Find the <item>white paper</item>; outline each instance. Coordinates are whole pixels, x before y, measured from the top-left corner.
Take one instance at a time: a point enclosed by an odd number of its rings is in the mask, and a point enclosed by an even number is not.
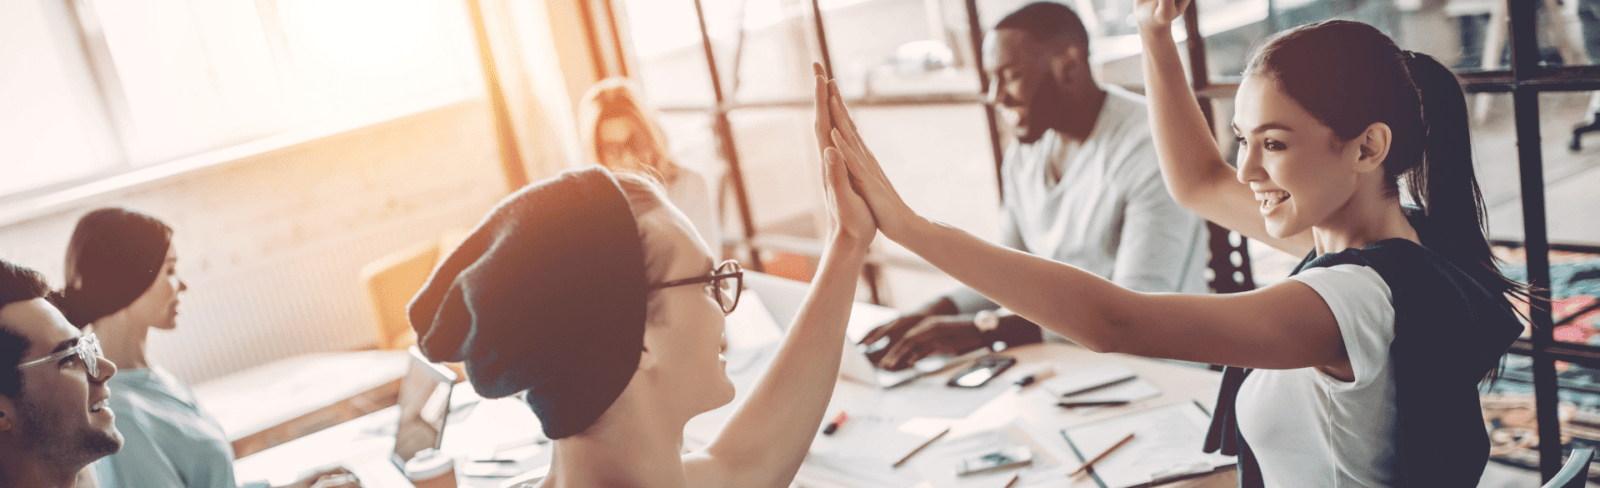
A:
[[[1061,401],[1076,402],[1105,402],[1118,401],[1135,402],[1159,396],[1161,392],[1159,388],[1141,378],[1108,386],[1085,393],[1064,397]]]
[[[1205,467],[1216,468],[1236,463],[1234,457],[1201,452],[1211,418],[1191,401],[1140,411],[1064,430],[1063,434],[1083,457],[1095,456],[1133,432],[1134,438],[1095,464],[1093,468],[1096,474],[1109,488],[1123,488],[1148,483],[1159,477],[1169,476],[1178,472],[1194,472]],[[1066,463],[1074,470],[1082,463],[1078,461]]]
[[[1017,486],[1062,486],[1063,477],[1073,467],[1071,452],[1061,438],[1041,438],[1030,433],[1046,431],[1024,421],[1018,420],[993,429],[976,432],[961,436],[942,439],[922,452],[910,463],[932,486],[940,488],[1002,488],[1015,476],[1020,477]],[[1033,453],[1033,462],[1030,466],[966,476],[959,476],[957,467],[962,460],[977,455],[1002,449],[1011,446],[1026,446]]]
[[[1104,365],[1068,373],[1042,382],[1041,387],[1057,395],[1070,395],[1121,381],[1125,381],[1137,377],[1133,371],[1119,364],[1109,363]]]

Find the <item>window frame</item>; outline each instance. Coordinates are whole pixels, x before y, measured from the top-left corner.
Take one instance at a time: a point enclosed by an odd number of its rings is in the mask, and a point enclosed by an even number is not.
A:
[[[267,130],[239,131],[223,139],[195,145],[179,154],[141,163],[134,156],[129,135],[137,133],[134,117],[105,32],[89,27],[101,25],[99,15],[89,0],[41,0],[49,30],[59,30],[62,37],[71,39],[64,61],[82,80],[76,95],[88,98],[87,104],[94,110],[96,129],[104,134],[114,156],[98,170],[0,194],[0,225],[23,221],[90,199],[101,198],[203,169],[226,165],[264,153],[289,148],[353,130],[396,120],[478,98],[485,92],[482,84],[472,82],[474,63],[463,63],[467,82],[455,86],[403,96],[379,106],[336,112],[331,117],[315,120],[294,120],[284,115],[280,125]],[[292,70],[295,62],[290,54],[277,0],[256,0],[252,1],[273,56],[273,69],[281,79],[285,70]],[[278,86],[277,90],[290,90],[290,86]]]

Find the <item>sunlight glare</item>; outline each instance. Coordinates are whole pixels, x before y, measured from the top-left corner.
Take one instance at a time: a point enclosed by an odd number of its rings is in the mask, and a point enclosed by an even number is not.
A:
[[[321,53],[344,67],[362,69],[388,67],[402,62],[416,53],[436,36],[434,21],[429,20],[436,14],[432,0],[318,0],[299,3],[301,20],[313,44]]]

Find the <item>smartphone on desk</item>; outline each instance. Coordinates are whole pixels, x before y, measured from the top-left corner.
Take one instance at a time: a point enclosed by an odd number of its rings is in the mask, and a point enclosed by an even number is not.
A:
[[[961,460],[957,466],[957,476],[967,476],[1023,467],[1031,466],[1033,459],[1032,451],[1027,446],[1011,446],[1003,449],[986,453]]]
[[[1017,360],[1012,357],[992,354],[979,357],[972,366],[952,376],[946,385],[951,387],[970,388],[977,388],[983,386],[1015,364]]]

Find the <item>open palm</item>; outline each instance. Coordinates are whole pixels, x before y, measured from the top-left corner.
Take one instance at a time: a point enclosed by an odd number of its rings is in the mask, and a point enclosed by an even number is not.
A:
[[[1169,27],[1177,18],[1181,16],[1191,0],[1139,0],[1135,7],[1133,15],[1138,25],[1143,28]]]

